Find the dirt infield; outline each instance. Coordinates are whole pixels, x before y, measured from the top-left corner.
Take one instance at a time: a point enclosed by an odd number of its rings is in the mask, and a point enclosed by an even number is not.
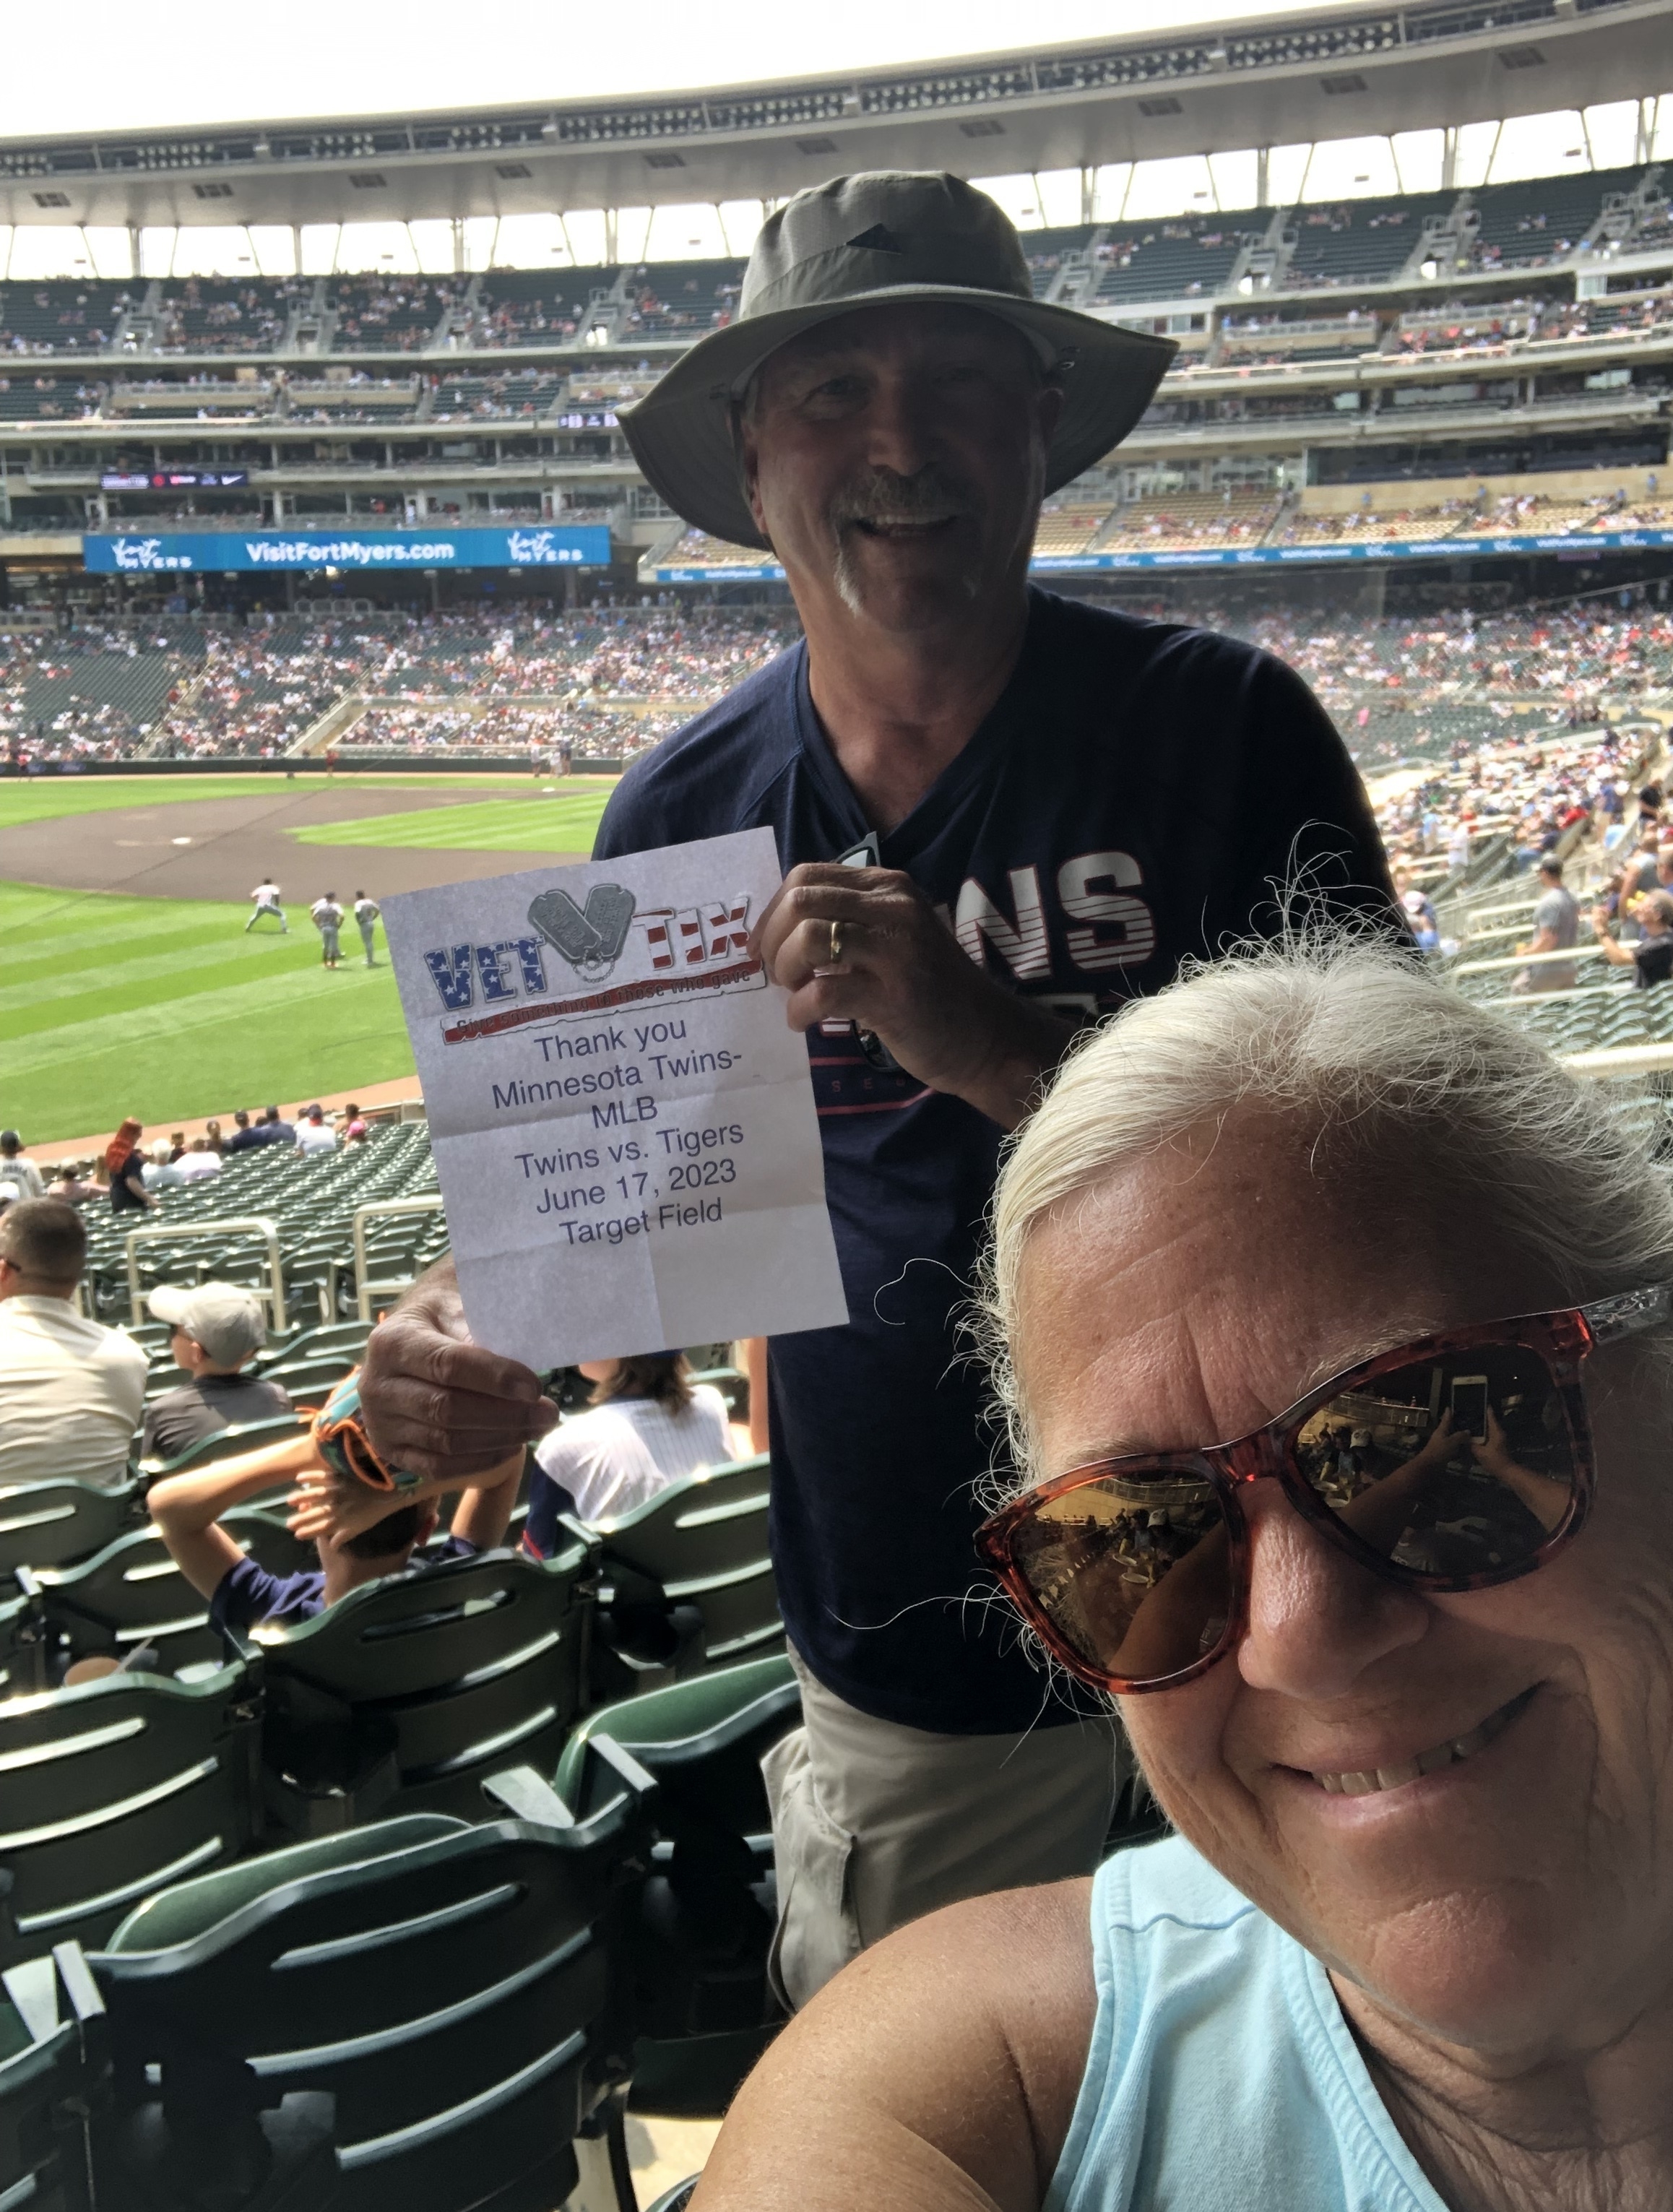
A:
[[[246,797],[146,806],[74,815],[0,830],[0,878],[70,890],[120,891],[131,896],[244,901],[257,883],[270,876],[279,884],[288,902],[304,908],[327,886],[343,896],[362,885],[374,896],[502,874],[556,859],[585,859],[585,854],[299,845],[284,833],[289,830],[399,812],[459,805],[465,795],[455,788],[258,792]]]

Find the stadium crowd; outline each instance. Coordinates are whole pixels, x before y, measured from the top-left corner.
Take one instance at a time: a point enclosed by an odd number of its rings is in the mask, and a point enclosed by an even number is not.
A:
[[[0,635],[0,752],[15,765],[126,758],[143,746],[178,757],[277,757],[344,694],[356,690],[374,703],[342,740],[344,750],[431,751],[445,745],[517,757],[533,743],[569,743],[579,756],[624,757],[642,749],[764,664],[800,633],[788,611],[648,606],[539,615],[453,610],[427,617],[372,616],[94,623],[43,635]],[[1206,605],[1191,619],[1248,636],[1305,674],[1367,775],[1530,742],[1599,720],[1607,706],[1661,699],[1673,688],[1673,615],[1658,605],[1625,610],[1597,599],[1548,611],[1481,614],[1439,611],[1417,617],[1274,612],[1250,618]],[[611,711],[617,702],[644,702],[645,714]]]
[[[241,625],[220,621],[86,625],[44,635],[0,635],[0,756],[15,767],[128,758],[145,747],[167,758],[277,757],[336,701],[354,691],[378,702],[344,740],[345,748],[433,750],[440,741],[495,754],[524,755],[533,740],[613,757],[641,750],[770,658],[794,633],[780,614],[645,607],[524,617],[490,610],[430,617],[259,617]],[[438,731],[435,711],[413,702],[478,702],[491,712],[447,711]],[[614,700],[643,702],[651,711],[611,711]]]

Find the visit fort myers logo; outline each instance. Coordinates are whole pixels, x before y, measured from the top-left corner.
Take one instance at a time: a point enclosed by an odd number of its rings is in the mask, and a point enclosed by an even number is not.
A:
[[[593,884],[581,904],[561,887],[541,891],[526,908],[526,929],[489,943],[465,942],[426,950],[423,960],[447,1012],[441,1035],[448,1045],[497,1036],[536,1022],[575,1018],[654,1000],[764,988],[765,973],[748,949],[748,896],[703,900],[690,907],[639,909],[632,892],[613,883]],[[580,988],[566,990],[563,969]],[[547,964],[555,957],[556,988]]]

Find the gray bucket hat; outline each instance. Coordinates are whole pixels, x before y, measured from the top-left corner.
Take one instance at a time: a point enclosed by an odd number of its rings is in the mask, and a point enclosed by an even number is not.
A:
[[[765,358],[802,331],[862,307],[934,301],[982,309],[1019,330],[1063,380],[1064,406],[1047,459],[1046,491],[1056,490],[1108,452],[1137,423],[1177,349],[1172,341],[1120,328],[1074,309],[1036,301],[1019,234],[991,198],[950,173],[875,172],[837,178],[798,194],[763,223],[749,258],[735,320],[696,343],[620,421],[636,459],[654,491],[685,520],[723,541],[764,548],[745,499],[733,433],[733,406]]]

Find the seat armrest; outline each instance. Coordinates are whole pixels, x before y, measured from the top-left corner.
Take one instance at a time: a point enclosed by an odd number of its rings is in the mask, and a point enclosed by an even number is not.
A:
[[[649,1812],[660,1793],[655,1778],[611,1736],[600,1731],[587,1737],[580,1787],[583,1815],[589,1817],[599,1809],[598,1800],[602,1794],[598,1779],[589,1777],[587,1770],[594,1759],[606,1769],[616,1787],[611,1796],[624,1792],[636,1801],[641,1812]]]
[[[522,1765],[485,1778],[481,1785],[484,1794],[520,1820],[555,1829],[570,1829],[575,1826],[575,1817],[552,1785],[532,1765]]]

